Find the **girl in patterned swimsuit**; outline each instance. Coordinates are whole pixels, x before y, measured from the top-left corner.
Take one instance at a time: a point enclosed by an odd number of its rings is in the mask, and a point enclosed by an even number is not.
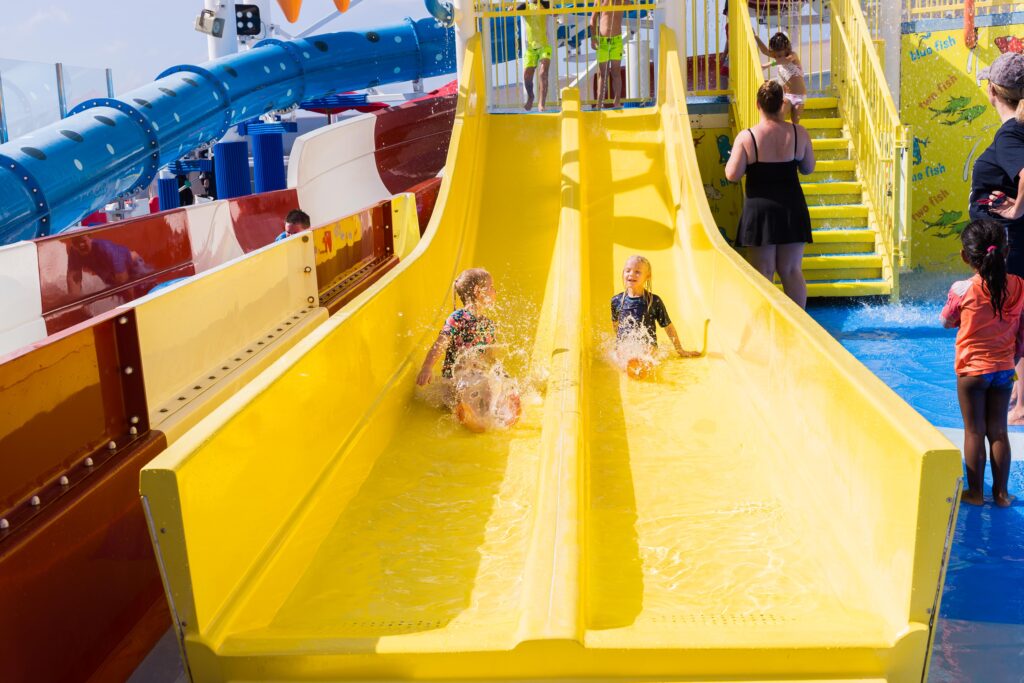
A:
[[[493,422],[500,426],[510,426],[518,419],[519,399],[512,382],[505,382],[507,378],[496,355],[496,340],[495,323],[484,314],[494,305],[496,295],[492,276],[483,268],[472,268],[460,273],[454,284],[454,289],[464,307],[455,310],[448,316],[442,329],[427,355],[416,380],[419,386],[430,384],[433,377],[433,368],[439,358],[444,357],[442,368],[444,403],[455,410],[460,420],[474,431],[482,431]]]
[[[761,65],[766,69],[773,65],[778,67],[777,81],[783,88],[785,102],[788,106],[790,119],[793,124],[799,123],[807,93],[806,84],[799,56],[792,48],[790,41],[784,33],[779,32],[771,37],[767,46],[763,42],[755,33],[755,38],[762,53],[772,58],[771,62]]]

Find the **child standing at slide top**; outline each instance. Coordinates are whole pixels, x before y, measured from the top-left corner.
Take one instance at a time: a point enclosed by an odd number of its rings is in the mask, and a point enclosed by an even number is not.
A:
[[[599,11],[592,14],[589,22],[592,48],[597,51],[598,72],[597,79],[597,108],[601,108],[605,105],[607,98],[606,88],[610,87],[614,107],[620,107],[622,96],[621,61],[623,56],[622,11]],[[599,0],[599,7],[619,6],[623,4],[623,0]]]
[[[799,56],[792,48],[789,38],[781,31],[771,37],[767,46],[763,42],[755,33],[755,38],[761,52],[767,56],[771,57],[772,61],[762,65],[765,70],[775,64],[778,68],[778,76],[776,80],[782,85],[784,92],[783,97],[789,109],[790,121],[795,124],[799,122],[803,110],[807,92],[806,84]]]
[[[964,503],[982,506],[987,437],[991,453],[993,480],[992,493],[996,506],[1008,507],[1013,499],[1007,490],[1011,456],[1007,424],[1007,411],[1014,378],[1014,367],[1024,351],[1024,280],[1006,271],[1007,237],[1005,228],[991,220],[977,220],[970,223],[961,234],[962,246],[961,257],[974,271],[974,277],[956,282],[950,288],[947,302],[940,315],[944,328],[959,327],[955,349],[955,371],[957,375],[957,391],[965,428],[964,450],[968,487],[961,497]]]
[[[538,111],[545,111],[548,88],[548,73],[553,52],[547,29],[547,15],[531,15],[522,17],[526,49],[524,60],[524,84],[527,96],[524,109],[530,111],[534,104],[534,79],[536,75],[538,100],[537,101]],[[542,8],[546,10],[550,8],[549,0],[529,0],[528,2],[517,5],[516,10],[538,10]]]
[[[662,299],[652,291],[651,284],[652,277],[651,264],[645,257],[636,255],[628,258],[622,272],[624,290],[611,298],[611,314],[616,336],[616,359],[624,363],[631,376],[644,377],[650,368],[643,365],[650,365],[652,353],[657,349],[657,339],[656,324],[664,328],[678,354],[683,357],[699,357],[701,353],[684,350],[675,328],[670,319]]]
[[[472,431],[482,431],[491,426],[509,427],[519,418],[519,400],[517,388],[506,376],[497,357],[495,323],[485,315],[494,304],[496,297],[492,276],[483,268],[472,268],[462,272],[455,280],[454,289],[463,305],[448,316],[442,329],[427,355],[416,380],[419,386],[430,384],[433,377],[433,368],[439,358],[444,357],[442,368],[444,402],[455,409],[457,417]]]

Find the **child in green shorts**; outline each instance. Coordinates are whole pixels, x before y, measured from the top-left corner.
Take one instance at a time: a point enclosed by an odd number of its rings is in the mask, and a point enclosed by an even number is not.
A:
[[[605,106],[608,94],[606,90],[610,85],[613,107],[620,107],[622,96],[621,62],[623,54],[622,23],[622,11],[600,11],[592,14],[590,21],[591,41],[592,46],[597,52],[598,71],[597,80],[598,103],[597,108]],[[599,7],[606,7],[623,4],[623,0],[600,0]]]
[[[544,111],[548,89],[548,77],[549,67],[553,52],[547,29],[547,15],[531,15],[522,17],[526,44],[524,60],[524,82],[527,98],[524,108],[531,111],[534,103],[534,79],[535,73],[538,82],[537,87],[539,98],[537,111]],[[550,9],[549,0],[530,0],[517,6],[518,10]]]

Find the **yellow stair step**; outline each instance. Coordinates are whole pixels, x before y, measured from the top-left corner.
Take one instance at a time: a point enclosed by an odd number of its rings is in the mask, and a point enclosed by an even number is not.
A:
[[[831,205],[813,206],[809,207],[810,216],[812,220],[818,219],[822,220],[832,218],[867,218],[868,214],[868,209],[866,205],[860,204],[852,205]]]
[[[856,170],[856,163],[852,160],[821,160],[816,162],[815,173],[844,172],[852,172]],[[814,147],[813,142],[811,147]]]
[[[880,268],[882,263],[881,256],[875,253],[853,254],[832,254],[805,256],[802,264],[803,270],[848,269],[863,269]]]
[[[842,181],[838,182],[806,182],[802,183],[802,188],[805,195],[840,195],[845,194],[856,195],[860,195],[863,190],[862,183],[854,181]]]
[[[807,282],[808,297],[851,297],[887,295],[891,293],[891,285],[882,279],[853,280],[841,280],[830,282]]]
[[[845,137],[838,137],[834,138],[816,138],[812,139],[812,148],[814,151],[825,150],[847,150],[849,146],[849,138]]]
[[[838,109],[838,98],[834,97],[810,97],[805,100],[804,110]]]
[[[814,129],[841,129],[843,126],[843,120],[840,118],[809,118],[800,121],[801,125],[802,125],[809,130]]]
[[[874,231],[869,228],[848,228],[846,229],[812,229],[812,234],[814,242],[831,244],[836,243],[856,243],[875,244],[875,236]]]

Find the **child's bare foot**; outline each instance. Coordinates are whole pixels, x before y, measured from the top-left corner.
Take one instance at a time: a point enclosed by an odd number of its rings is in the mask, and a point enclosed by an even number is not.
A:
[[[524,105],[524,110],[528,111],[532,109],[534,103],[534,99],[532,95],[529,95]]]
[[[961,502],[971,505],[978,506],[982,506],[984,503],[984,495],[980,492],[974,492],[968,489],[967,489],[962,492],[961,498]]]
[[[1017,497],[1011,494],[1006,493],[1004,494],[998,494],[994,496],[994,502],[996,506],[1005,508],[1010,507],[1012,503]]]

